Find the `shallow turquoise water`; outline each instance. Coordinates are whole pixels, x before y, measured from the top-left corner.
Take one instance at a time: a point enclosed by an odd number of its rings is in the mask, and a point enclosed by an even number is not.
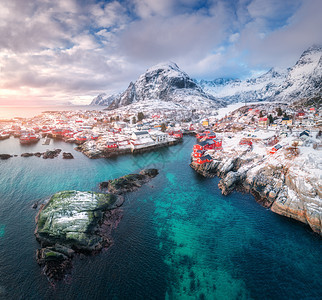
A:
[[[72,145],[57,142],[48,146],[37,145],[21,147],[16,139],[0,141],[0,153],[19,154],[23,152],[58,148],[73,152],[75,160],[64,160],[60,157],[52,160],[45,160],[35,157],[26,158],[16,157],[0,163],[0,298],[11,299],[299,299],[321,299],[321,277],[322,273],[321,256],[321,238],[304,225],[272,213],[256,203],[251,195],[234,193],[226,197],[222,196],[217,186],[218,179],[206,179],[195,173],[188,165],[194,138],[187,137],[183,144],[151,153],[123,156],[113,159],[91,160],[72,149]],[[71,280],[66,283],[59,283],[55,289],[50,287],[35,260],[35,250],[38,246],[33,235],[36,211],[30,208],[36,200],[43,199],[58,191],[68,189],[97,190],[99,182],[140,170],[145,167],[157,167],[161,173],[138,191],[126,196],[123,219],[114,234],[114,245],[108,250],[98,255],[75,259]]]

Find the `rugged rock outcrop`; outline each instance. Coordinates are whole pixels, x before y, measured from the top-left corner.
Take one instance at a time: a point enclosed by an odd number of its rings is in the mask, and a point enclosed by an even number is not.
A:
[[[74,158],[72,154],[71,153],[63,152],[63,159],[73,159]]]
[[[88,253],[101,250],[111,244],[111,237],[109,231],[101,231],[100,226],[104,223],[113,221],[111,227],[116,226],[121,217],[121,212],[117,209],[122,203],[123,199],[115,195],[90,192],[70,191],[63,191],[53,195],[47,204],[42,206],[36,218],[36,225],[35,235],[37,240],[41,243],[42,249],[37,251],[37,260],[40,265],[44,266],[44,272],[48,278],[55,280],[60,279],[64,276],[64,272],[65,268],[70,266],[70,260],[74,251]]]
[[[47,150],[47,151],[43,153],[43,159],[52,159],[58,156],[62,150],[60,149],[56,149],[54,150]]]
[[[137,189],[149,181],[153,178],[158,175],[158,170],[156,169],[144,169],[138,174],[131,174],[118,178],[119,179],[109,180],[110,181],[100,183],[100,188],[102,189],[107,188],[110,193],[117,194],[122,194],[124,193],[133,191]]]
[[[319,175],[321,171],[317,165],[321,163],[316,160],[316,156],[309,157],[301,156],[291,159],[286,159],[281,150],[278,157],[265,157],[253,153],[245,152],[238,156],[228,152],[220,153],[212,162],[201,165],[193,163],[191,165],[197,172],[206,177],[212,177],[216,175],[222,178],[218,185],[224,195],[228,195],[235,188],[252,193],[257,201],[264,206],[269,208],[274,212],[284,216],[289,217],[307,224],[317,233],[322,235],[322,185]],[[303,169],[303,165],[307,165],[308,169]]]
[[[112,236],[112,230],[116,228],[122,217],[122,212],[121,207],[124,201],[123,193],[135,190],[150,180],[158,174],[158,170],[154,169],[144,169],[138,174],[132,174],[100,184],[101,188],[108,188],[111,193],[102,193],[73,191],[64,191],[54,194],[50,199],[46,205],[42,204],[36,218],[36,226],[35,233],[36,239],[41,243],[41,249],[37,250],[36,256],[38,264],[42,266],[44,273],[53,285],[55,281],[63,279],[70,270],[72,266],[72,259],[74,255],[79,253],[86,254],[99,252],[103,248],[107,248],[113,243]]]
[[[32,153],[23,153],[22,152],[21,157],[30,157],[35,155]]]

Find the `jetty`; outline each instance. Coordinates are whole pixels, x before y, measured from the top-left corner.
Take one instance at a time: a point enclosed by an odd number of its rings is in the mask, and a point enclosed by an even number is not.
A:
[[[43,145],[49,145],[50,143],[50,138],[48,137],[47,136],[42,144]]]

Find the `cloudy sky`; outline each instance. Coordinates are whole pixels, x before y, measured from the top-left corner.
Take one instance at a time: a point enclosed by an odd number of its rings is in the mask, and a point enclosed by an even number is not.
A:
[[[93,97],[102,92],[112,93],[123,90],[149,67],[160,62],[173,61],[193,78],[214,79],[220,77],[244,78],[262,73],[273,66],[284,68],[293,65],[305,49],[314,44],[322,44],[322,0],[211,0],[207,1],[191,0],[130,0],[108,1],[82,0],[0,0],[0,105],[30,104],[89,103]]]

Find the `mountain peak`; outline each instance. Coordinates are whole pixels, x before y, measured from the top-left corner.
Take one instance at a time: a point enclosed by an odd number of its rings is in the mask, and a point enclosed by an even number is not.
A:
[[[113,109],[131,104],[137,102],[153,100],[167,102],[173,102],[185,108],[195,105],[206,107],[216,107],[223,106],[223,102],[204,92],[202,88],[197,84],[184,72],[180,69],[176,63],[172,62],[166,62],[164,63],[160,63],[148,69],[145,73],[140,76],[134,84],[130,84],[128,88],[116,99],[110,104],[109,109]]]
[[[171,69],[181,71],[180,69],[176,63],[171,61],[167,61],[169,62],[162,62],[155,65],[149,68],[148,68],[146,72],[148,72],[160,69]]]
[[[322,45],[315,44],[311,46],[309,48],[303,52],[303,54],[307,52],[322,52]]]

